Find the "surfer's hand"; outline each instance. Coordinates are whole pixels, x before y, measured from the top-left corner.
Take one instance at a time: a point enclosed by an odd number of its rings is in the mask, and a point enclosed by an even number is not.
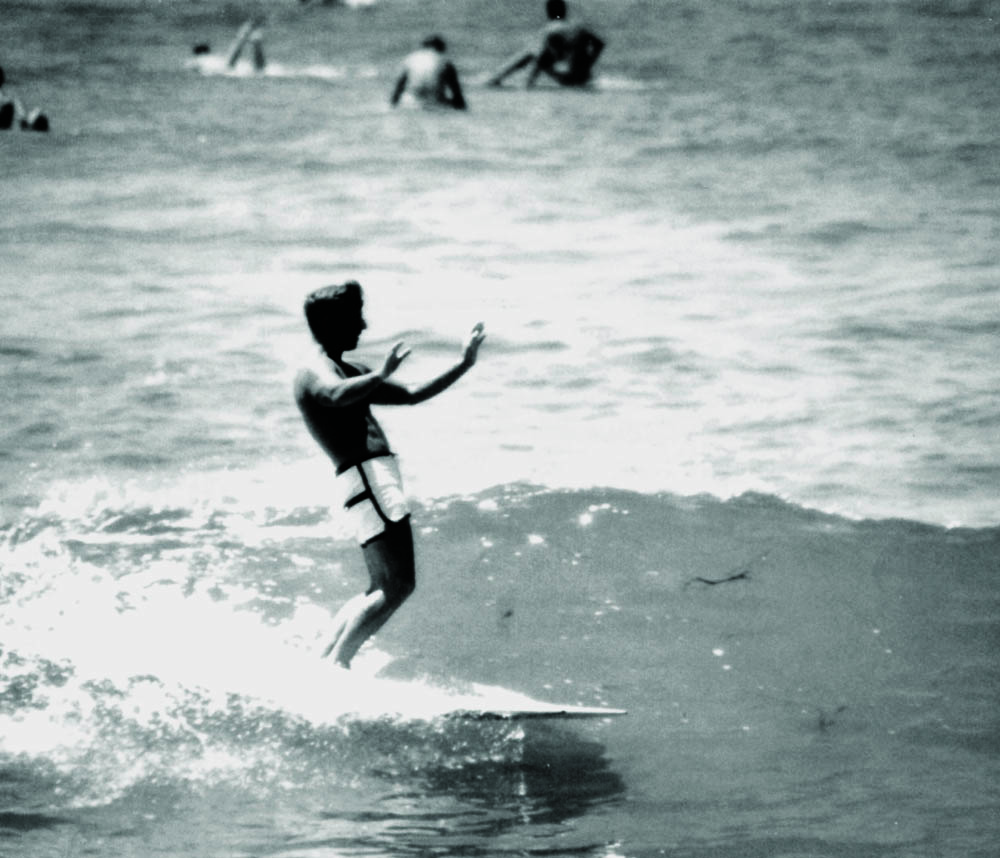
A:
[[[484,324],[480,322],[475,325],[472,330],[464,349],[463,363],[468,367],[473,366],[476,362],[479,348],[485,338]]]
[[[404,342],[397,342],[392,348],[385,360],[382,368],[379,373],[380,377],[384,380],[391,376],[410,353],[410,349],[404,349]]]

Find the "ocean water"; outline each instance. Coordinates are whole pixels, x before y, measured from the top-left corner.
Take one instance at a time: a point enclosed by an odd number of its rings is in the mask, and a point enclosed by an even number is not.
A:
[[[680,0],[594,0],[572,5],[608,41],[594,85],[581,92],[483,83],[543,22],[540,2],[382,0],[350,4],[13,0],[0,14],[0,57],[9,89],[50,116],[51,134],[0,133],[0,854],[275,856],[517,855],[654,856],[993,856],[1000,833],[1000,666],[999,386],[1000,4],[991,0]],[[295,368],[315,356],[300,310],[308,290],[354,277],[365,286],[368,324],[358,357],[374,364],[400,338],[414,350],[398,376],[416,382],[450,365],[475,321],[489,332],[478,366],[453,389],[417,409],[381,409],[415,505],[419,585],[412,599],[360,656],[350,683],[318,658],[337,607],[366,584],[360,551],[342,539],[327,464],[303,428],[289,391]],[[426,714],[420,699],[467,692],[473,682],[555,702],[624,707],[630,714],[607,722],[462,723]],[[468,114],[387,107],[400,58],[432,32],[444,35],[467,92]],[[241,21],[265,10],[267,70],[225,69],[220,58]]]

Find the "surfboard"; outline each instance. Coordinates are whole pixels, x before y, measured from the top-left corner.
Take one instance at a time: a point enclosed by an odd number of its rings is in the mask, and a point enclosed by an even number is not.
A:
[[[604,706],[556,703],[540,700],[505,688],[477,683],[469,683],[464,687],[445,690],[431,685],[421,684],[410,688],[410,701],[418,699],[421,693],[427,694],[428,711],[432,713],[437,706],[435,716],[447,720],[478,721],[516,721],[546,719],[600,719],[616,717],[627,714],[626,710]]]
[[[530,708],[492,709],[483,708],[457,709],[442,716],[447,719],[482,721],[515,721],[533,719],[600,719],[616,717],[627,714],[627,710],[615,708],[549,704],[540,702]]]
[[[385,678],[353,670],[336,672],[332,684],[328,673],[325,680],[309,686],[318,696],[317,701],[328,717],[350,720],[372,720],[391,719],[403,721],[517,721],[551,719],[609,719],[627,714],[626,710],[609,706],[555,703],[536,699],[515,691],[497,686],[453,681],[443,685],[427,678],[406,680]]]

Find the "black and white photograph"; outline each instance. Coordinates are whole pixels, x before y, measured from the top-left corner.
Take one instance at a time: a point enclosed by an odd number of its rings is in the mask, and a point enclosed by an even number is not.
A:
[[[1000,826],[1000,0],[3,0],[0,28],[0,856],[35,858],[996,858]]]

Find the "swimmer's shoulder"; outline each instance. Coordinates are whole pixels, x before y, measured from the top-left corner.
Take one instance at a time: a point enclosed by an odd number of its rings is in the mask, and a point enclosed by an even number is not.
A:
[[[372,371],[369,367],[361,363],[344,361],[340,364],[322,357],[317,358],[303,365],[296,373],[294,381],[294,388],[297,395],[318,391],[335,386],[341,381],[368,373]]]

